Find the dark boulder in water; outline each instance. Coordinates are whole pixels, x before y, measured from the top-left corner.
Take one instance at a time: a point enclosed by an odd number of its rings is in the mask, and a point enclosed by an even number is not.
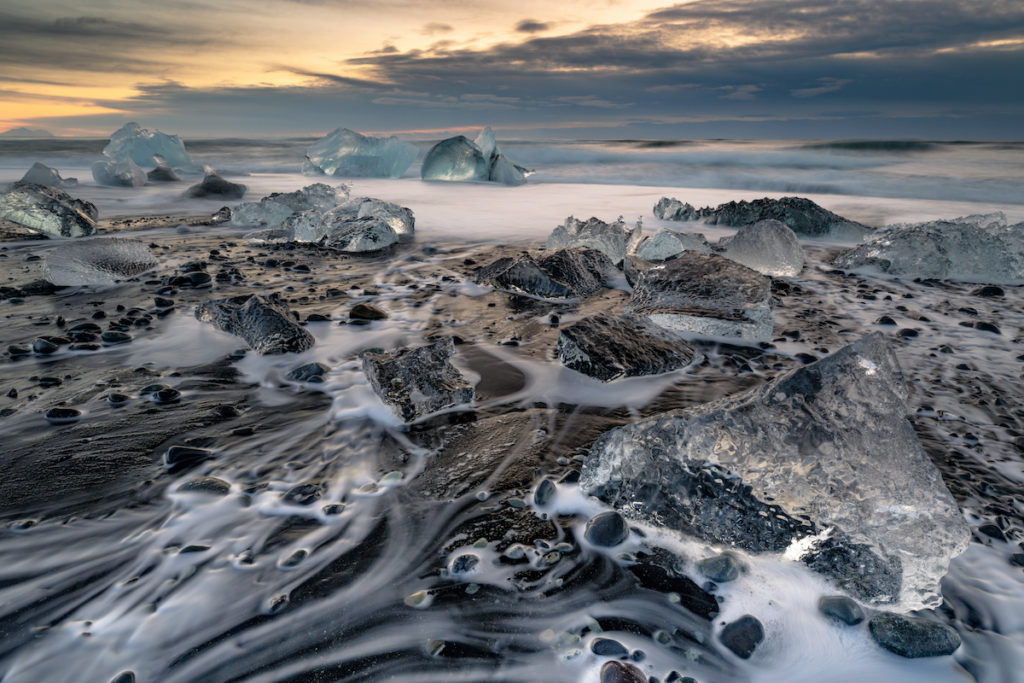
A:
[[[818,607],[821,613],[833,620],[849,625],[855,625],[863,622],[865,615],[863,609],[853,600],[846,596],[825,596],[819,599]]]
[[[524,253],[517,257],[504,257],[478,270],[476,274],[477,282],[490,285],[500,290],[542,298],[555,299],[582,298],[597,292],[603,287],[607,277],[616,268],[601,251],[585,248],[557,249],[552,253],[540,256]]]
[[[181,179],[162,156],[156,155],[154,157],[158,165],[147,173],[147,180],[151,182],[179,182]]]
[[[11,188],[0,194],[0,218],[50,237],[66,238],[88,236],[94,234],[98,212],[93,204],[72,197],[62,190],[56,187],[27,183],[15,183]]]
[[[407,348],[385,353],[365,352],[362,357],[362,366],[375,392],[404,421],[411,422],[436,411],[471,402],[474,396],[473,388],[450,362],[454,349],[452,337],[443,337],[426,346]]]
[[[600,314],[579,321],[560,331],[557,349],[558,357],[565,366],[604,381],[624,377],[658,374],[682,368],[702,359],[701,355],[686,341],[658,326],[644,320],[628,316],[615,316]]]
[[[760,621],[751,615],[746,615],[726,625],[722,630],[718,639],[731,651],[739,657],[747,659],[752,655],[757,645],[764,640],[764,630]]]
[[[264,355],[302,352],[312,347],[315,341],[313,336],[296,322],[291,313],[276,296],[244,295],[225,299],[211,300],[197,306],[195,315],[198,320],[211,324],[225,332],[241,337],[254,350]]]
[[[946,625],[923,618],[887,612],[882,612],[871,618],[868,625],[872,637],[884,648],[900,656],[912,658],[942,656],[952,654],[961,644],[961,639],[955,630]]]
[[[298,382],[323,383],[323,376],[331,369],[327,366],[318,362],[308,363],[292,370],[286,375],[286,379]]]
[[[714,207],[696,208],[689,204],[664,197],[654,207],[655,216],[664,220],[683,221],[703,221],[707,223],[738,227],[750,225],[769,218],[782,222],[799,235],[815,237],[822,236],[834,236],[858,238],[869,232],[871,228],[845,218],[825,209],[809,199],[798,197],[783,197],[779,199],[764,198],[751,201],[730,202]]]
[[[717,583],[725,583],[735,580],[739,576],[742,566],[737,557],[732,553],[727,552],[702,560],[698,564],[698,570],[705,576]]]
[[[629,531],[624,519],[618,512],[610,511],[596,515],[587,522],[584,535],[587,541],[596,546],[603,547],[615,547],[627,539]]]
[[[207,198],[242,199],[247,189],[245,185],[233,183],[221,177],[215,171],[209,170],[201,183],[191,186],[186,192],[186,196],[192,198]]]

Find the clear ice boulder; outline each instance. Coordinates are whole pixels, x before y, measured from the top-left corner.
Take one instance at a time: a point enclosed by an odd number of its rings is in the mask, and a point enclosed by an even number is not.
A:
[[[64,242],[48,250],[45,255],[43,270],[46,279],[54,285],[63,286],[110,286],[121,280],[129,279],[156,267],[158,263],[146,243],[133,239],[117,237],[102,237]]]
[[[339,128],[307,147],[304,172],[310,175],[321,174],[338,177],[369,177],[398,178],[411,166],[418,152],[416,147],[393,136],[387,138],[367,136],[345,128]]]

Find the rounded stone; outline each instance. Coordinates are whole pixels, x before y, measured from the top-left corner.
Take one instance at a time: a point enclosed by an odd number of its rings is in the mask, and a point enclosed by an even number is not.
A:
[[[454,575],[466,574],[474,570],[479,564],[479,557],[473,554],[467,553],[455,557],[451,563],[450,568],[450,572]]]
[[[44,339],[36,339],[33,343],[32,350],[39,355],[49,355],[55,353],[58,349],[57,345]]]
[[[747,659],[751,656],[757,646],[764,638],[764,630],[760,621],[751,615],[744,616],[726,625],[722,630],[719,636],[719,641],[740,658]]]
[[[717,583],[724,583],[736,580],[742,568],[741,564],[734,554],[726,552],[719,555],[701,560],[697,566],[699,571],[705,576]]]
[[[592,640],[590,646],[591,651],[599,656],[622,657],[628,656],[629,652],[627,648],[618,641],[613,639],[599,637]]]
[[[849,625],[855,625],[864,621],[865,617],[863,609],[853,600],[846,596],[824,596],[819,600],[818,607],[821,613],[833,620]]]
[[[585,539],[593,545],[601,547],[613,547],[625,541],[628,536],[628,528],[624,519],[618,512],[610,511],[596,515],[588,521],[586,527],[584,535]]]
[[[222,479],[207,476],[191,478],[180,485],[177,489],[178,492],[185,493],[198,493],[219,496],[227,495],[230,491],[230,483]]]
[[[914,658],[950,655],[961,645],[961,638],[955,630],[948,626],[931,620],[888,612],[883,612],[872,617],[868,623],[870,633],[876,642],[887,650],[903,657]]]
[[[360,320],[379,320],[388,318],[387,313],[376,307],[362,303],[357,303],[351,310],[349,314],[349,319]]]
[[[155,403],[163,405],[176,403],[180,401],[181,397],[181,393],[177,390],[172,388],[164,388],[152,394],[152,399]]]
[[[81,417],[82,413],[79,409],[64,407],[56,407],[47,410],[44,416],[47,421],[52,424],[57,425],[69,424],[77,421]]]
[[[117,393],[112,393],[107,395],[107,400],[110,405],[116,407],[123,406],[131,398],[125,394]]]
[[[547,505],[553,498],[557,491],[555,484],[550,479],[543,479],[538,485],[534,493],[534,504],[542,507]]]
[[[611,661],[604,664],[600,673],[600,683],[646,683],[648,679],[644,673],[637,667],[628,663],[615,661]]]
[[[116,331],[103,332],[101,336],[102,342],[107,345],[115,345],[128,343],[132,341],[132,336],[124,332]]]

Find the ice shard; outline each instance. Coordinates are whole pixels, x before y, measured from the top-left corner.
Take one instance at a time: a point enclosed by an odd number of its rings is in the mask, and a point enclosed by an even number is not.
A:
[[[510,185],[520,185],[526,182],[527,169],[513,163],[502,153],[496,142],[492,130],[488,127],[481,132],[475,142],[461,135],[443,140],[432,147],[426,155],[421,170],[421,177],[430,180],[457,181],[487,181]]]
[[[765,198],[748,201],[730,202],[714,207],[696,208],[689,204],[663,197],[654,208],[654,215],[664,220],[685,221],[702,221],[706,223],[738,227],[749,225],[768,219],[779,220],[800,236],[846,239],[861,239],[871,228],[842,217],[827,210],[808,199],[799,197]]]
[[[386,221],[380,218],[371,217],[352,219],[345,219],[332,223],[325,219],[325,228],[326,238],[323,245],[327,248],[348,253],[374,252],[390,247],[398,242],[398,236]]]
[[[183,143],[177,135],[168,135],[158,130],[151,131],[140,126],[136,123],[130,121],[112,134],[109,142],[103,150],[105,156],[117,162],[131,161],[142,168],[148,168],[154,165],[154,156],[160,155],[170,167],[194,171],[199,170],[187,152]]]
[[[865,270],[912,278],[937,279],[986,284],[1024,285],[1024,222],[1008,226],[1004,214],[995,213],[913,224],[887,227],[859,246],[841,253],[834,261],[834,265],[845,270]]]
[[[138,187],[146,184],[147,179],[145,171],[130,159],[119,161],[105,159],[96,161],[91,168],[92,174],[95,182],[101,185],[127,187]]]
[[[473,388],[449,360],[454,352],[452,337],[442,337],[425,346],[404,348],[385,353],[366,352],[362,356],[362,366],[371,385],[380,398],[404,421],[411,422],[437,411],[471,402],[475,396]]]
[[[600,290],[609,276],[615,269],[610,260],[599,250],[583,248],[559,249],[552,253],[536,254],[525,253],[515,257],[503,257],[478,270],[475,275],[476,281],[510,293],[527,295],[544,299],[565,299],[586,297]]]
[[[670,230],[662,230],[652,235],[644,238],[637,245],[634,253],[638,258],[649,261],[663,261],[678,255],[685,251],[693,251],[706,254],[711,253],[711,247],[702,233],[691,234]]]
[[[752,341],[767,341],[772,337],[771,298],[770,279],[751,269],[714,254],[708,255],[688,251],[671,260],[638,273],[633,293],[626,309],[627,313],[648,318],[651,322],[677,332],[713,337],[737,338]]]
[[[258,202],[246,202],[233,207],[231,220],[234,225],[247,226],[279,226],[289,217],[294,214],[312,210],[323,212],[330,210],[337,206],[339,201],[338,191],[340,190],[343,198],[348,196],[348,188],[343,185],[336,189],[323,183],[316,183],[289,193],[273,193],[263,198]]]
[[[88,202],[73,198],[61,189],[42,185],[23,183],[17,183],[0,194],[0,218],[7,220],[50,237],[65,238],[89,236],[94,233],[98,214],[95,206]]]
[[[306,329],[300,326],[283,302],[274,295],[267,297],[256,295],[244,295],[231,298],[207,301],[196,308],[195,316],[199,320],[213,325],[221,330],[240,337],[254,350],[263,355],[269,355],[302,352],[312,347],[316,340]]]
[[[413,212],[409,208],[379,199],[368,197],[358,197],[348,201],[324,215],[331,220],[344,216],[350,219],[374,218],[382,220],[390,226],[402,241],[408,241],[412,239],[415,228],[415,222]]]
[[[417,156],[417,147],[392,136],[386,138],[366,136],[345,128],[339,128],[312,144],[306,151],[307,164],[304,170],[307,174],[324,174],[337,177],[383,177],[398,178],[408,169]]]
[[[651,520],[707,541],[797,558],[858,599],[907,611],[940,603],[939,584],[951,559],[967,547],[970,533],[961,513],[907,419],[907,389],[897,361],[884,336],[876,332],[815,363],[787,373],[760,387],[693,408],[669,412],[609,431],[597,439],[582,470],[581,487],[632,516]]]
[[[804,267],[804,253],[797,236],[789,227],[778,221],[768,219],[739,229],[735,235],[719,241],[720,253],[727,258],[764,274],[779,277],[797,276]]]
[[[35,162],[32,166],[25,174],[19,182],[33,184],[49,186],[64,189],[77,186],[78,182],[76,178],[62,178],[57,169],[51,168],[39,162]]]
[[[600,250],[616,265],[621,263],[626,254],[631,250],[641,237],[642,229],[639,224],[628,230],[621,216],[610,224],[593,217],[586,221],[581,221],[569,216],[563,225],[556,227],[548,237],[546,243],[547,248],[551,249],[567,247],[585,247]]]
[[[115,237],[104,237],[64,242],[46,252],[43,269],[46,280],[57,286],[81,286],[85,285],[110,286],[121,280],[132,278],[157,266],[159,262],[151,253],[146,243],[134,239]]]

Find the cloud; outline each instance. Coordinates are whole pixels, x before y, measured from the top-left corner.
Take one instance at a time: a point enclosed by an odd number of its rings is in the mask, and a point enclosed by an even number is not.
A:
[[[548,23],[541,22],[530,19],[525,19],[516,24],[515,31],[523,33],[536,33],[548,31],[550,27]]]
[[[421,33],[425,35],[435,35],[441,33],[446,33],[454,31],[454,27],[446,23],[430,22],[421,28]]]
[[[732,85],[723,86],[719,89],[726,91],[727,94],[720,96],[720,99],[733,100],[751,100],[756,99],[756,93],[760,92],[762,88],[756,85],[750,84]]]
[[[820,85],[813,87],[796,89],[790,90],[790,94],[794,97],[799,98],[809,98],[828,93],[837,92],[847,85],[851,83],[852,79],[844,79],[828,77],[822,77],[816,80]]]

